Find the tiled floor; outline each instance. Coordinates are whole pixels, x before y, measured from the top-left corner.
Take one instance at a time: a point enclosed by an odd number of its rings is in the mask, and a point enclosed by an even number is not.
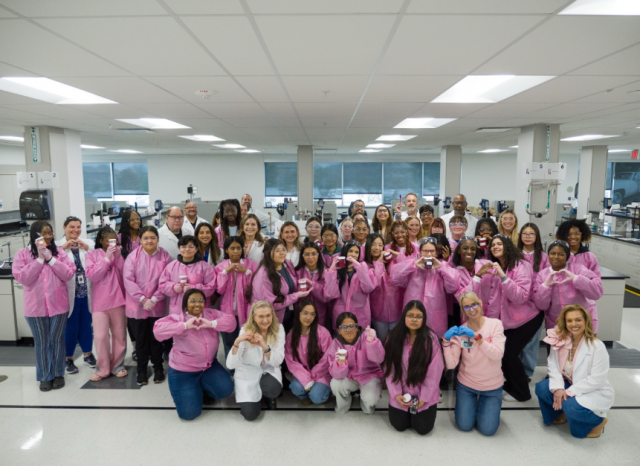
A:
[[[33,367],[0,367],[0,373],[10,377],[0,385],[0,465],[143,465],[192,465],[197,463],[241,465],[259,463],[263,465],[396,464],[408,465],[441,464],[507,465],[568,464],[638,464],[638,439],[640,435],[640,369],[610,369],[610,380],[616,390],[616,400],[605,432],[599,440],[576,440],[570,436],[566,426],[543,427],[535,398],[528,403],[504,403],[500,428],[494,437],[488,438],[477,432],[463,433],[456,428],[453,416],[454,392],[447,392],[439,410],[434,431],[425,438],[413,432],[398,433],[390,427],[385,409],[388,405],[385,391],[376,414],[367,416],[356,410],[340,417],[331,410],[332,404],[319,408],[302,408],[299,402],[287,392],[278,402],[278,410],[265,413],[252,424],[243,420],[232,397],[218,402],[195,421],[183,422],[177,418],[167,384],[151,384],[140,389],[82,390],[92,371],[79,359],[80,374],[66,377],[67,387],[44,394],[39,391]],[[622,345],[640,350],[640,309],[628,309],[624,311]],[[538,367],[533,382],[541,380],[545,375],[545,368]]]

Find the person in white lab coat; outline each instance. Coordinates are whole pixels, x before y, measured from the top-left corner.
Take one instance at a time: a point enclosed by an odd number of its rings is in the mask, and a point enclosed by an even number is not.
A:
[[[180,207],[174,206],[167,211],[166,222],[158,231],[159,235],[159,245],[168,252],[172,259],[176,260],[178,255],[180,254],[178,244],[179,239],[183,237],[182,227],[184,220],[184,213]]]
[[[609,356],[604,343],[596,338],[593,328],[590,314],[583,306],[572,304],[564,307],[556,322],[557,326],[553,329],[548,330],[548,336],[543,340],[552,346],[548,359],[548,378],[536,384],[536,393],[545,425],[568,423],[572,436],[578,438],[596,438],[601,435],[607,422],[606,413],[614,403],[614,389],[608,380]]]
[[[261,398],[266,398],[268,409],[276,409],[276,400],[282,389],[282,375],[280,366],[284,360],[285,354],[285,332],[283,326],[279,323],[272,305],[266,301],[256,301],[252,306],[247,320],[227,357],[226,364],[228,369],[235,369],[234,379],[236,402],[240,404],[241,413],[246,420],[253,421],[258,417],[261,411]]]
[[[196,204],[192,202],[186,202],[184,210],[186,215],[185,215],[183,223],[181,228],[183,236],[190,235],[195,236],[195,230],[199,224],[207,222],[206,220],[198,216],[198,210]]]
[[[440,217],[444,222],[446,229],[445,235],[451,238],[451,233],[448,227],[450,221],[453,216],[464,216],[467,221],[468,227],[467,231],[471,232],[475,231],[476,225],[478,219],[466,211],[468,204],[465,195],[459,194],[454,197],[452,204],[453,210],[450,212]]]
[[[256,215],[260,221],[261,225],[269,226],[270,216],[266,213],[256,209],[252,208],[252,197],[248,194],[244,194],[241,200],[241,204],[245,204],[247,207],[247,213]]]
[[[411,192],[405,195],[404,203],[406,207],[406,211],[402,211],[403,204],[402,201],[398,202],[395,207],[395,211],[394,216],[396,220],[405,220],[409,217],[418,217],[418,197],[415,193]]]

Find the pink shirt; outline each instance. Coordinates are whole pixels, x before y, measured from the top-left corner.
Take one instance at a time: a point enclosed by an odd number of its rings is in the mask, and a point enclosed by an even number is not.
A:
[[[123,278],[126,295],[126,305],[125,310],[128,318],[143,319],[150,317],[163,317],[165,313],[165,295],[159,288],[159,280],[165,268],[172,260],[167,251],[159,247],[153,255],[149,255],[142,247],[134,249],[125,260]],[[143,298],[151,299],[157,303],[151,311],[144,310],[142,302]]]
[[[380,366],[384,359],[385,354],[383,345],[377,337],[371,342],[367,342],[366,332],[362,332],[358,340],[352,345],[344,345],[337,339],[334,338],[325,356],[329,366],[329,372],[332,378],[339,379],[349,378],[363,385],[375,378],[383,378],[383,372]],[[347,355],[346,363],[339,365],[335,359],[335,355],[339,349],[347,349]]]
[[[317,338],[321,356],[320,360],[313,368],[309,368],[307,357],[307,350],[309,339],[309,335],[301,335],[297,349],[299,360],[294,360],[291,343],[292,337],[291,331],[286,337],[285,350],[285,359],[289,370],[304,388],[312,381],[318,383],[322,383],[328,386],[330,385],[331,377],[329,374],[328,361],[325,356],[331,344],[332,340],[330,332],[319,324],[317,330]]]
[[[281,285],[280,293],[285,297],[283,303],[275,303],[276,297],[273,291],[273,286],[269,280],[266,267],[260,267],[254,275],[252,285],[253,284],[251,301],[248,305],[247,316],[250,311],[251,304],[258,301],[266,301],[272,304],[279,322],[282,323],[284,318],[285,313],[288,307],[296,303],[298,299],[297,295],[298,285],[296,278],[296,274],[293,265],[290,261],[286,260],[283,266],[285,267],[294,283],[294,289],[293,293],[289,294],[289,286],[284,278],[280,275]]]
[[[222,296],[220,306],[220,310],[227,314],[239,316],[238,317],[240,327],[246,322],[247,316],[247,304],[245,296],[245,292],[251,281],[252,276],[258,268],[257,264],[249,259],[244,258],[240,260],[240,264],[246,268],[248,272],[240,273],[235,271],[228,273],[225,271],[231,263],[229,259],[225,259],[214,268],[217,276],[217,292]]]
[[[125,296],[123,278],[124,260],[120,254],[117,258],[114,254],[108,261],[105,250],[99,249],[94,249],[87,254],[86,261],[86,277],[92,281],[92,291],[91,296],[92,312],[102,312],[119,307],[125,307]]]
[[[370,301],[372,320],[378,322],[395,322],[399,320],[403,309],[403,303],[405,292],[404,288],[397,286],[393,281],[389,273],[392,269],[392,264],[388,264],[389,272],[383,263],[377,261],[373,263],[375,273],[376,287],[370,295]]]
[[[193,317],[185,313],[171,314],[157,321],[154,326],[153,330],[157,340],[162,341],[172,338],[174,342],[169,358],[169,366],[178,371],[189,372],[203,371],[209,369],[217,355],[219,344],[219,337],[218,332],[232,332],[236,327],[236,322],[233,316],[214,309],[204,309],[202,314],[203,318],[217,323],[216,327],[185,330],[185,322]]]
[[[448,346],[442,345],[447,369],[454,369],[460,363],[458,378],[459,382],[472,389],[480,391],[487,391],[496,389],[503,386],[502,359],[506,340],[502,323],[499,319],[485,318],[485,322],[479,332],[483,337],[483,342],[480,346],[474,341],[471,348],[462,348],[462,340],[467,341],[468,337],[453,336]]]
[[[170,297],[170,314],[179,314],[183,312],[182,307],[182,302],[184,293],[175,293],[173,286],[180,283],[180,276],[187,276],[187,283],[193,288],[201,290],[206,298],[212,296],[216,288],[216,277],[214,269],[206,262],[202,260],[190,263],[186,265],[178,260],[175,260],[165,267],[159,282],[160,289],[166,296]]]
[[[306,267],[304,267],[296,272],[296,280],[305,279],[310,279],[313,283],[313,288],[311,294],[305,299],[311,299],[315,306],[318,316],[318,321],[321,326],[324,325],[327,313],[327,310],[330,306],[332,299],[327,296],[325,284],[327,269],[325,269],[321,280],[317,271],[313,275],[308,271]]]
[[[66,282],[74,276],[76,269],[74,264],[62,249],[58,247],[58,256],[54,256],[49,263],[41,262],[32,256],[30,246],[18,251],[14,258],[12,269],[12,273],[15,278],[24,288],[24,317],[52,317],[69,311],[69,299]]]

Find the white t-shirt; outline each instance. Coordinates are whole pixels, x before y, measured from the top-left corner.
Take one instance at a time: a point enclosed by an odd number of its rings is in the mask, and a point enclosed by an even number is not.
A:
[[[465,235],[470,236],[475,236],[475,230],[478,219],[472,215],[468,212],[465,212],[465,217],[467,221],[468,225]],[[445,233],[447,237],[451,237],[451,233],[449,229],[449,222],[451,218],[455,216],[455,211],[453,211],[440,217],[444,222],[446,227],[446,231]]]

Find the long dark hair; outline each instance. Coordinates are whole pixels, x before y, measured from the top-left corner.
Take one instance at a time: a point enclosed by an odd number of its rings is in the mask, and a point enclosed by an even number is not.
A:
[[[298,348],[302,330],[302,325],[300,319],[300,313],[306,306],[312,306],[316,315],[310,326],[309,333],[309,337],[307,345],[307,362],[309,369],[312,369],[320,360],[323,356],[318,342],[318,317],[317,310],[314,304],[311,300],[306,299],[299,303],[299,307],[295,312],[291,334],[291,344],[293,359],[298,362],[303,363],[300,359],[298,352]]]
[[[313,216],[306,220],[305,229],[310,223],[315,222],[319,223],[321,228],[320,237],[321,239],[322,231],[322,222],[318,217],[314,216]],[[303,245],[309,243],[309,238],[307,235],[303,241]]]
[[[365,256],[364,260],[369,267],[373,267],[374,260],[372,256],[372,247],[375,239],[381,239],[383,246],[383,250],[381,254],[385,253],[384,252],[384,240],[381,234],[377,233],[372,233],[367,236],[367,240],[365,246]],[[384,264],[387,275],[389,275],[389,263],[382,263]]]
[[[212,238],[208,246],[210,256],[214,265],[217,264],[221,254],[220,248],[218,244],[218,239],[213,226],[206,222],[202,222],[197,226],[195,230],[194,235],[196,242],[196,246],[201,256],[202,256],[204,259],[207,247],[201,244],[198,238],[199,233],[202,228],[209,228]]]
[[[463,237],[458,243],[456,247],[453,252],[452,262],[456,267],[461,265],[461,259],[460,252],[462,244],[468,241],[473,243],[476,247],[475,260],[482,258],[482,253],[476,243],[474,238],[468,237]]]
[[[205,308],[206,306],[206,296],[205,296],[203,291],[195,288],[190,288],[184,295],[182,301],[182,308],[183,312],[187,312],[188,308],[188,301],[191,296],[195,294],[200,294],[205,300]]]
[[[372,226],[373,232],[380,234],[383,226],[380,222],[377,217],[377,213],[380,208],[384,208],[387,209],[389,215],[385,226],[385,233],[387,237],[387,242],[384,237],[382,242],[386,244],[391,241],[391,228],[393,224],[393,215],[390,208],[383,203],[376,208],[372,222]]]
[[[223,247],[224,253],[224,260],[229,259],[228,249],[234,242],[238,243],[241,247],[242,248],[241,255],[241,259],[245,257],[244,250],[244,241],[242,237],[238,236],[228,236],[224,241]]]
[[[29,244],[32,256],[37,259],[38,255],[38,249],[35,242],[36,239],[41,236],[40,234],[44,227],[49,227],[53,233],[53,229],[50,223],[46,221],[42,220],[38,220],[31,225],[30,232],[30,239]],[[54,240],[52,239],[51,243],[47,247],[51,252],[53,256],[58,256],[58,250]]]
[[[345,265],[345,267],[341,268],[337,271],[337,275],[339,280],[339,289],[342,293],[342,288],[346,280],[347,276],[348,265]],[[341,254],[346,257],[347,257],[349,250],[355,246],[358,250],[359,255],[361,246],[357,241],[353,240],[354,241],[348,241],[342,248]]]
[[[445,234],[437,233],[435,233],[428,236],[437,240],[437,245],[441,245],[443,248],[446,247],[451,251],[450,243],[448,239]]]
[[[97,232],[95,240],[95,245],[94,249],[103,249],[102,245],[102,241],[106,235],[113,234],[115,235],[117,233],[109,226],[104,226]]]
[[[283,241],[273,238],[266,241],[263,251],[263,258],[260,263],[258,270],[263,267],[266,268],[268,278],[272,286],[272,291],[276,298],[272,304],[283,303],[285,298],[281,291],[282,284],[280,276],[275,268],[275,265],[271,256],[272,250],[279,245],[284,245]],[[247,301],[250,302],[252,297],[253,287],[253,282],[258,271],[256,273],[252,274],[251,281],[246,291],[245,296]],[[286,263],[282,267],[286,267]]]
[[[539,272],[540,266],[542,259],[543,248],[539,229],[535,223],[527,223],[522,226],[519,233],[517,247],[520,251],[524,251],[524,244],[522,240],[522,234],[525,228],[529,228],[533,229],[536,235],[536,239],[534,244],[533,261],[533,269],[535,272]]]
[[[336,328],[339,328],[343,321],[348,318],[354,321],[357,327],[357,333],[355,338],[352,343],[348,343],[338,332],[336,339],[343,344],[348,345],[353,345],[357,343],[363,331],[362,327],[359,327],[357,317],[353,313],[345,311],[338,315],[336,319]]]
[[[408,312],[417,309],[423,314],[422,325],[416,332],[415,340],[410,353],[406,378],[407,386],[417,387],[424,382],[433,356],[433,345],[437,340],[437,336],[427,325],[427,313],[422,301],[414,300],[407,303],[397,324],[390,332],[385,343],[385,356],[383,364],[386,378],[393,374],[393,383],[401,382],[403,377],[403,354],[405,342],[410,333],[406,323],[406,316]]]
[[[306,266],[303,255],[305,250],[310,248],[315,250],[318,254],[317,270],[318,272],[318,279],[321,280],[323,276],[325,268],[324,260],[321,252],[317,244],[313,242],[309,242],[304,244],[300,255],[298,263],[295,269],[296,272],[302,269]]]
[[[397,243],[395,236],[392,232],[397,228],[404,228],[406,231],[406,242],[405,246],[406,256],[413,254],[414,250],[413,246],[409,238],[408,228],[404,220],[397,220],[393,222],[390,233],[391,235],[391,249],[394,251],[399,252],[400,248]]]
[[[236,199],[229,199],[223,200],[220,204],[219,209],[221,213],[220,218],[220,223],[223,234],[224,239],[230,235],[229,230],[229,225],[224,214],[224,209],[225,205],[229,204],[233,205],[236,209],[236,225],[239,231],[242,219],[240,211],[240,202]]]
[[[131,208],[127,208],[123,213],[119,231],[120,235],[120,244],[122,247],[122,256],[125,260],[132,251],[132,246],[130,220],[131,217],[134,212],[141,218],[140,214],[136,211]],[[140,238],[140,227],[138,230],[138,235]],[[140,225],[142,226],[142,220]]]
[[[525,260],[521,252],[513,243],[510,237],[502,234],[498,234],[493,237],[489,243],[488,248],[488,258],[493,262],[499,261],[499,259],[494,257],[491,251],[492,244],[496,239],[500,239],[503,244],[503,256],[505,264],[503,268],[504,272],[506,272],[515,268],[521,260]]]

